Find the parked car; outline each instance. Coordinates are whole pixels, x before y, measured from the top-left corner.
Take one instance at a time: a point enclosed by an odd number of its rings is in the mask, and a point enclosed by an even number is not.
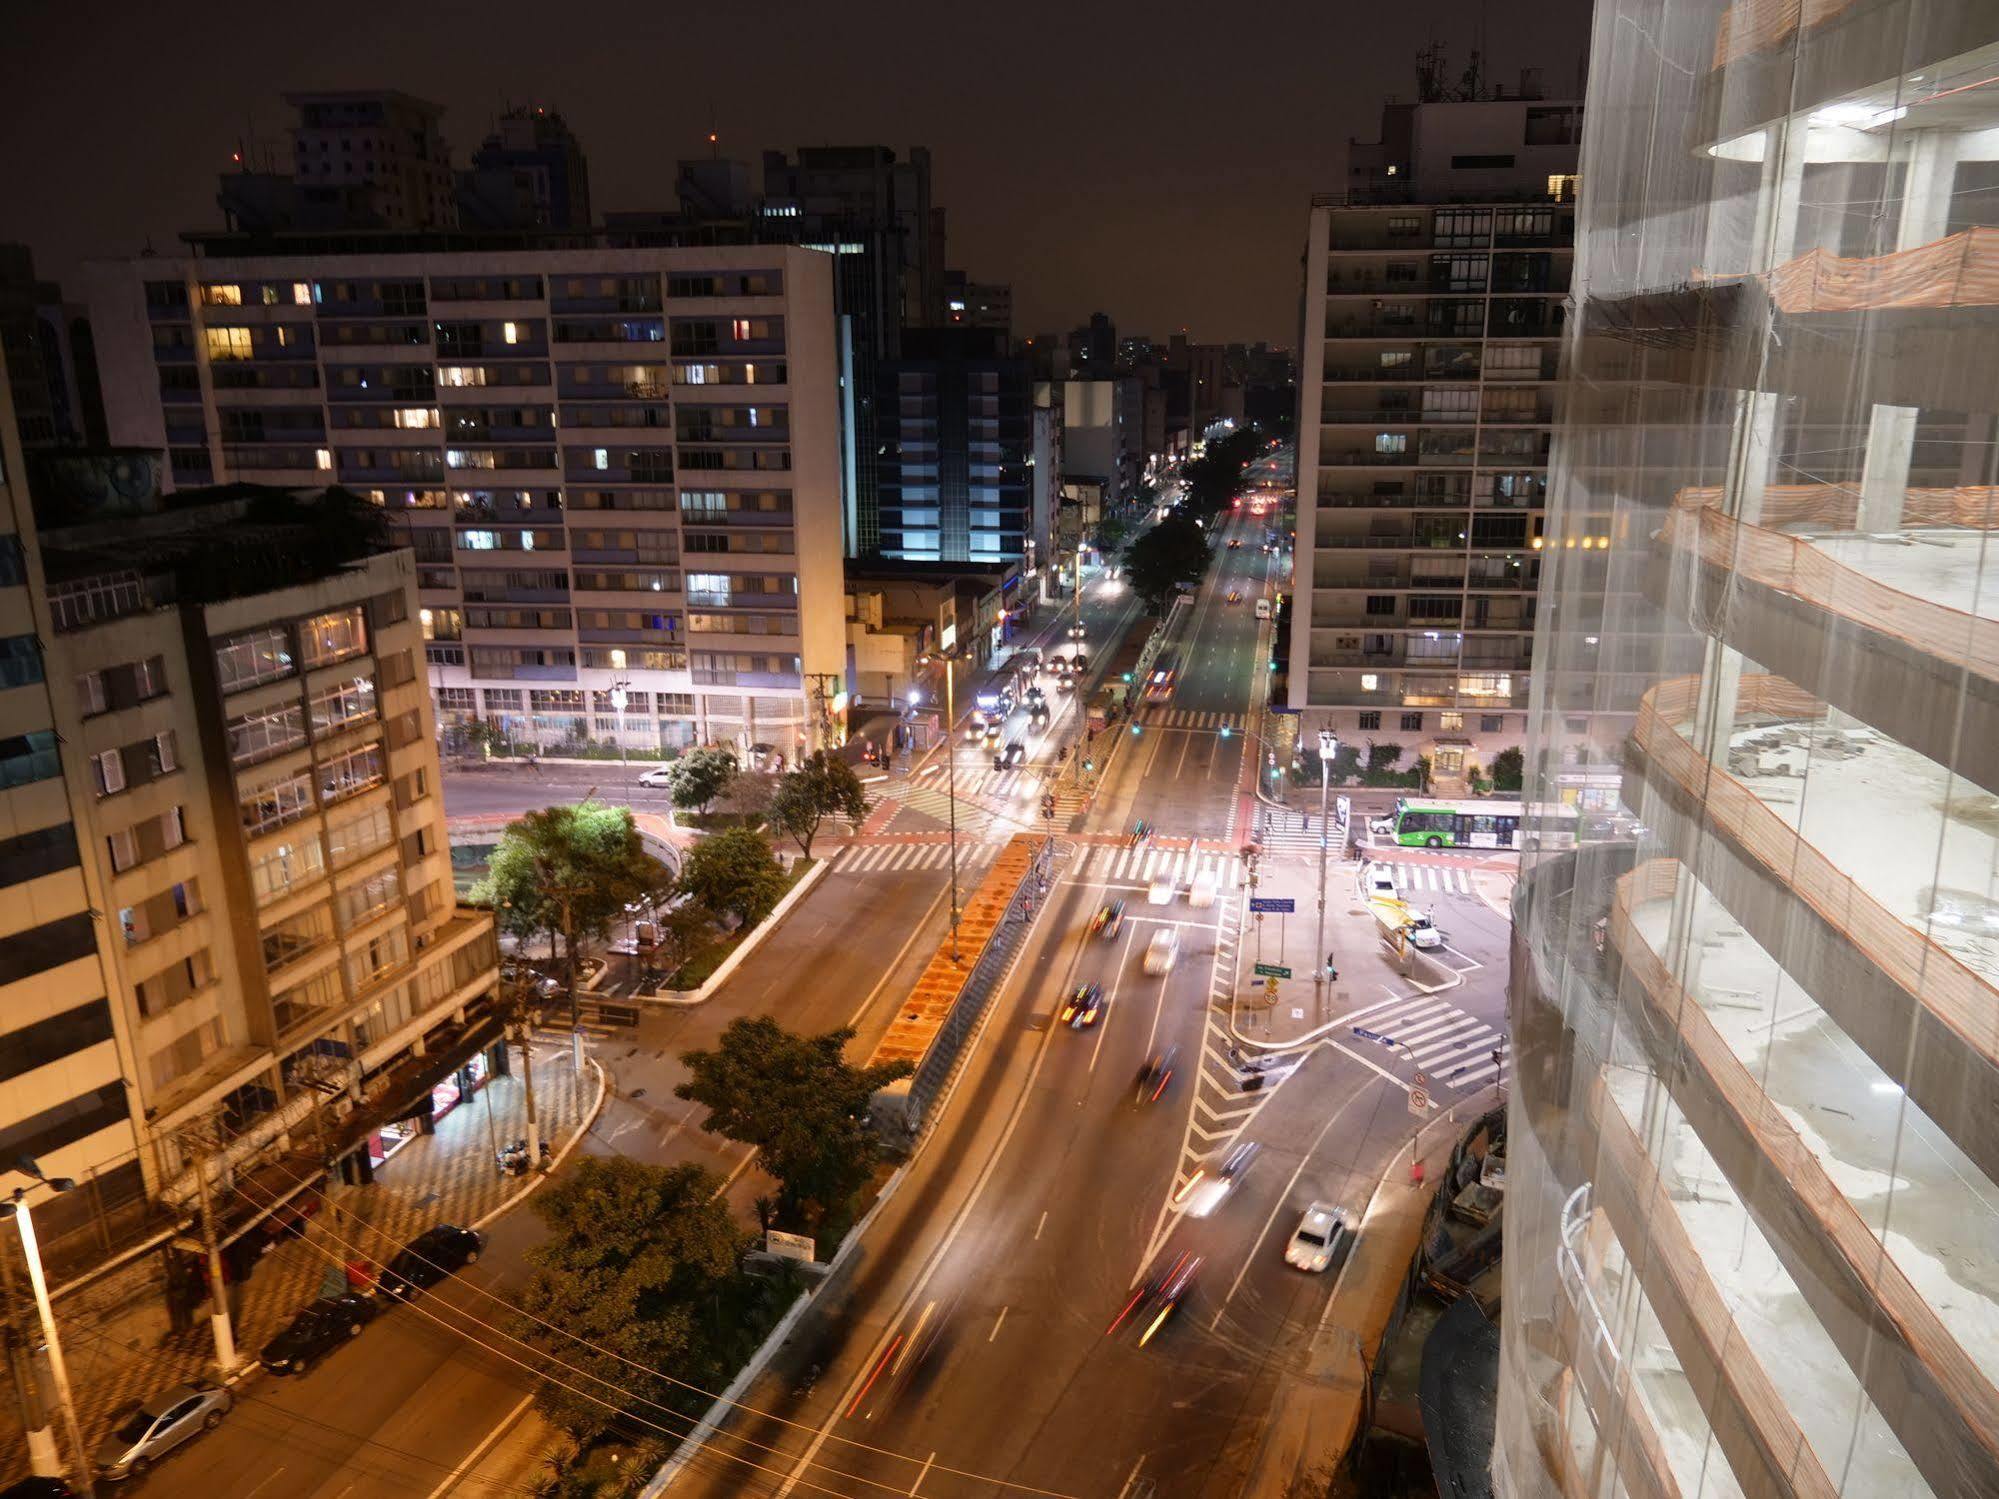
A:
[[[1445,935],[1435,926],[1427,915],[1418,915],[1404,926],[1404,933],[1409,943],[1421,950],[1434,950],[1445,946]]]
[[[219,1426],[234,1402],[230,1392],[204,1380],[167,1388],[128,1410],[93,1452],[93,1460],[100,1479],[114,1482],[144,1475],[158,1460],[194,1436]]]
[[[303,1375],[321,1356],[360,1333],[376,1312],[373,1300],[352,1293],[316,1301],[301,1309],[286,1328],[264,1345],[259,1358],[264,1370],[277,1375]]]
[[[407,1299],[436,1284],[452,1273],[476,1262],[483,1246],[483,1236],[475,1230],[442,1223],[425,1230],[394,1256],[383,1269],[378,1284],[379,1293],[387,1297]]]

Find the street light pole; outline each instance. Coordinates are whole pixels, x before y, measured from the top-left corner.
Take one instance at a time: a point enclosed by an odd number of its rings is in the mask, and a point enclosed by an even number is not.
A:
[[[94,1496],[94,1477],[88,1449],[84,1444],[65,1361],[48,1291],[30,1210],[25,1199],[27,1188],[16,1188],[9,1202],[0,1205],[0,1213],[15,1219],[44,1338],[53,1383],[75,1457],[75,1487],[88,1499]],[[70,1190],[75,1183],[66,1178],[42,1181],[57,1192]]]
[[[1321,767],[1320,845],[1318,863],[1317,922],[1314,977],[1315,1024],[1324,1024],[1326,1017],[1325,991],[1326,973],[1325,923],[1327,870],[1330,835],[1328,822],[1330,770],[1338,745],[1337,736],[1331,730],[1320,730],[1318,737]]]

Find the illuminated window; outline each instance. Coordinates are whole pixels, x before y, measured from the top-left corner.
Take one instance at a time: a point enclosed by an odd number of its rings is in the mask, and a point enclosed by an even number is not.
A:
[[[204,330],[207,354],[210,360],[240,360],[252,357],[252,346],[250,329],[241,327],[211,327]]]
[[[321,470],[331,470],[333,466],[333,459],[330,449],[320,448],[315,451],[315,467]]]
[[[441,386],[453,388],[482,387],[487,384],[486,369],[478,366],[447,365],[438,367],[437,380]]]
[[[293,283],[291,290],[293,303],[297,305],[310,305],[314,300],[311,284],[304,282]]]
[[[519,342],[519,329],[516,323],[509,321],[502,325],[503,341],[510,346]]]
[[[1376,454],[1401,454],[1407,452],[1407,435],[1399,433],[1377,433],[1374,440],[1374,446]]]
[[[596,448],[593,455],[594,467],[598,470],[608,470],[608,450],[603,448]]]
[[[1573,200],[1577,194],[1578,174],[1548,174],[1547,179],[1547,195],[1552,199],[1562,201]]]
[[[202,284],[200,299],[204,305],[217,306],[238,306],[242,304],[242,288],[235,284],[211,284]]]
[[[1362,690],[1371,692],[1379,689],[1379,675],[1375,673],[1362,673],[1360,680]]]
[[[399,428],[408,430],[436,428],[439,424],[439,415],[435,408],[414,407],[395,410],[394,425]]]
[[[277,325],[274,330],[276,342],[279,347],[289,347],[292,342],[293,329],[283,325]]]
[[[1464,729],[1464,716],[1462,712],[1453,712],[1447,711],[1440,714],[1439,726],[1441,731],[1448,732],[1458,732]]]

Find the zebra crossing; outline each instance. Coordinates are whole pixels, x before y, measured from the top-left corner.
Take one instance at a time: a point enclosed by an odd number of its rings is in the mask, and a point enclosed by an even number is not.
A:
[[[1234,731],[1242,730],[1246,725],[1245,714],[1177,709],[1162,710],[1153,710],[1146,713],[1144,722],[1152,727],[1218,731],[1225,728]]]
[[[947,842],[851,846],[841,852],[833,867],[835,872],[853,874],[910,872],[923,870],[942,871],[951,865],[951,849]],[[969,871],[984,870],[1002,843],[973,841],[960,838],[957,849],[957,862],[961,877]]]
[[[1420,865],[1376,862],[1369,867],[1387,871],[1395,882],[1397,890],[1404,895],[1428,892],[1468,895],[1475,894],[1469,870],[1463,867],[1426,864]]]
[[[1214,872],[1220,892],[1235,889],[1242,881],[1241,863],[1237,855],[1217,850],[1167,850],[1147,846],[1135,847],[1093,846],[1079,851],[1067,874],[1079,881],[1143,884],[1162,876],[1175,877],[1183,886],[1204,870]]]
[[[1003,838],[1038,822],[1038,803],[1022,803],[1019,814],[1004,815],[968,800],[962,785],[955,802],[944,783],[905,786],[899,798],[906,806],[946,826],[954,820],[961,838]]]
[[[1444,1087],[1459,1090],[1484,1084],[1497,1074],[1510,1052],[1510,1041],[1500,1030],[1440,999],[1421,995],[1397,998],[1345,1016],[1345,1020],[1382,1036],[1393,1059],[1411,1064],[1427,1076],[1432,1090]]]

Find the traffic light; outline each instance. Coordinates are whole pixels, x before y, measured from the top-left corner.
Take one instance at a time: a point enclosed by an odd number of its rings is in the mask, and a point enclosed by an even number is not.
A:
[[[1122,674],[1122,679],[1124,683],[1128,684],[1133,681],[1133,672],[1127,671]]]
[[[1135,722],[1131,725],[1131,733],[1133,737],[1138,737],[1142,731],[1141,725]]]
[[[1220,729],[1220,738],[1226,740],[1231,736],[1231,730],[1229,726],[1225,725]]]

